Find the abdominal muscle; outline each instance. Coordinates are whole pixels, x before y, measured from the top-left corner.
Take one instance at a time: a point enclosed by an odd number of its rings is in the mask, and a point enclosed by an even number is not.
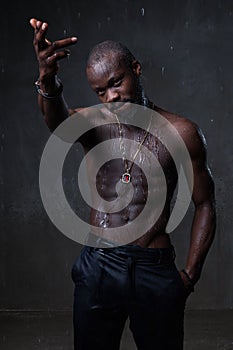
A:
[[[110,228],[125,227],[136,219],[143,209],[146,204],[148,196],[148,187],[146,176],[150,178],[151,183],[150,192],[150,198],[155,198],[154,205],[150,204],[152,215],[157,211],[165,192],[165,204],[158,214],[156,222],[150,220],[151,224],[146,232],[142,232],[141,236],[130,242],[128,244],[140,245],[141,247],[154,248],[165,248],[171,246],[170,237],[165,231],[170,215],[170,204],[177,181],[177,176],[175,168],[170,156],[160,144],[159,149],[160,158],[159,161],[166,178],[166,185],[162,180],[160,172],[158,170],[158,164],[152,163],[150,159],[144,165],[145,175],[139,167],[134,163],[130,172],[132,180],[133,191],[133,196],[129,203],[120,210],[114,212],[110,212],[104,209],[102,202],[110,202],[118,200],[118,194],[116,190],[116,186],[120,181],[122,174],[125,173],[125,165],[122,159],[117,159],[107,162],[98,172],[97,176],[93,179],[93,171],[95,159],[87,163],[87,175],[93,202],[90,218],[90,223],[95,227],[102,228],[104,237],[104,229]],[[154,149],[156,142],[151,136],[150,141],[147,146],[156,153]],[[123,188],[128,189],[129,184],[123,184]],[[96,197],[96,193],[91,189],[97,189],[98,194]],[[141,149],[138,158],[142,157],[142,151]],[[123,191],[123,196],[127,194]],[[147,221],[143,228],[147,226]]]
[[[109,171],[107,176],[103,169],[96,181],[91,187],[94,186],[98,189],[99,195],[98,201],[94,201],[91,212],[90,221],[91,225],[102,228],[104,238],[104,229],[110,228],[125,227],[134,221],[143,210],[149,195],[147,192],[147,185],[145,177],[143,177],[140,169],[135,167],[132,172],[133,197],[128,205],[119,211],[109,213],[107,210],[104,210],[104,202],[110,203],[117,200],[116,183],[120,181],[120,175],[122,171],[116,171],[116,167],[114,172],[110,174]],[[155,176],[153,179],[153,188],[150,194],[152,197],[156,198],[154,206],[150,204],[152,214],[151,218],[147,217],[144,219],[146,220],[145,225],[143,223],[143,229],[149,221],[152,223],[148,230],[134,240],[127,243],[149,248],[164,248],[169,247],[171,243],[169,235],[165,231],[170,214],[170,203],[171,193],[173,193],[174,188],[166,188],[167,194],[165,204],[162,209],[162,213],[158,213],[156,222],[152,220],[156,213],[156,205],[162,196],[164,189],[159,178]],[[123,184],[123,188],[127,189],[128,184]]]
[[[166,224],[168,220],[166,218],[167,216],[164,212],[159,218],[155,225],[148,230],[148,231],[138,238],[133,241],[127,243],[129,244],[138,245],[142,247],[153,248],[164,248],[169,247],[171,243],[169,235],[165,232]],[[101,212],[96,211],[92,209],[91,214],[91,225],[98,227],[108,228],[115,227],[122,227],[123,222],[125,225],[130,224],[131,220],[129,219],[126,220],[126,215],[117,213],[112,214],[108,214]],[[137,206],[134,206],[133,210],[138,210]],[[130,211],[130,205],[127,209],[127,211]],[[139,211],[142,209],[140,207]]]

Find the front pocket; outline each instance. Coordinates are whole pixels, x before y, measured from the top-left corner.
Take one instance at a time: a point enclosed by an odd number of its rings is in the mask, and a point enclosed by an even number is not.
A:
[[[178,282],[181,289],[182,293],[184,296],[185,297],[187,298],[190,293],[188,289],[186,287],[180,274],[178,269],[177,268],[176,266],[176,270]]]

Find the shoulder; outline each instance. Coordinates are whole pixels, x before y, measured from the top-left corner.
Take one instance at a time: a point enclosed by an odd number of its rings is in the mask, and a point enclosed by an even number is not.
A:
[[[72,109],[70,108],[68,109],[69,115],[70,116],[71,116],[83,110],[85,108],[81,107],[76,108]]]
[[[167,119],[176,129],[182,138],[192,158],[200,157],[201,155],[205,156],[207,146],[205,137],[201,129],[198,124],[191,120],[182,116],[166,111],[162,109],[158,108],[157,112]]]

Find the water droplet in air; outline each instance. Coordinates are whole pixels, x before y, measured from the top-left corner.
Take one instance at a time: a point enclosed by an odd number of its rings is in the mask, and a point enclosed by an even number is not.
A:
[[[146,15],[145,14],[145,9],[143,8],[142,7],[140,11],[142,16]]]

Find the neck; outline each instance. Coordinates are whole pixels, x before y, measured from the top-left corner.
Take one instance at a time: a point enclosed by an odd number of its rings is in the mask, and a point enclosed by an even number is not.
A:
[[[146,107],[151,109],[155,110],[156,108],[155,104],[151,101],[149,99],[145,94],[143,90],[142,95],[142,102],[141,104]]]

